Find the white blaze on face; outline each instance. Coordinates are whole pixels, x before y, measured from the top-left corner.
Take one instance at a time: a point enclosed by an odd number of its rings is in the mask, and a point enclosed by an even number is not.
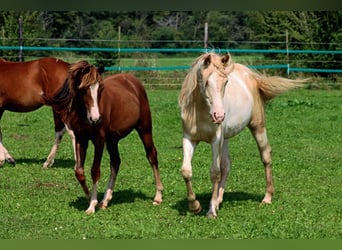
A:
[[[208,81],[207,90],[207,94],[210,100],[209,99],[210,105],[210,114],[214,122],[219,124],[223,121],[225,116],[225,112],[223,102],[223,92],[224,84],[218,81],[218,77],[219,78],[216,74],[212,74],[209,78]]]
[[[99,84],[98,82],[90,86],[90,91],[92,99],[93,100],[92,105],[88,111],[88,120],[93,122],[97,122],[100,118],[100,114],[98,104],[98,94]]]

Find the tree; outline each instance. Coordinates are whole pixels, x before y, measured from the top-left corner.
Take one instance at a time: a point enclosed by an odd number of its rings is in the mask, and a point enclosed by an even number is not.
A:
[[[50,33],[46,25],[45,12],[35,11],[22,11],[18,12],[12,11],[7,11],[5,12],[0,12],[0,23],[2,34],[1,45],[10,46],[18,46],[18,36],[19,28],[18,21],[20,18],[22,22],[23,34],[23,45],[28,46],[46,46],[46,39],[50,37]],[[17,60],[17,51],[5,51],[2,56],[4,58],[10,60]],[[48,53],[45,51],[25,51],[24,56],[44,56]]]
[[[98,28],[97,26],[96,42],[93,43],[95,47],[113,48],[118,46],[118,43],[114,40],[117,40],[118,36],[118,32],[115,29],[111,22],[106,20],[102,20],[102,21],[97,22]],[[98,66],[100,65],[107,66],[113,66],[117,64],[118,53],[110,52],[102,51],[104,52],[96,52],[94,53],[95,61]]]

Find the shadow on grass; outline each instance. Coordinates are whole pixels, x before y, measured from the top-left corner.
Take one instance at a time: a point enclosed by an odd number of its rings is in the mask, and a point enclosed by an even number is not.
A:
[[[134,203],[137,199],[144,200],[151,200],[152,202],[152,198],[139,191],[140,192],[137,192],[131,189],[127,189],[129,190],[114,191],[112,200],[108,203],[108,208],[112,206],[112,205],[128,203]],[[81,211],[85,211],[89,206],[89,202],[83,195],[82,197],[78,197],[76,200],[69,203],[70,206],[75,208]],[[104,192],[99,192],[98,195],[98,201],[100,202],[104,196]]]
[[[16,158],[15,160],[16,164],[26,165],[35,164],[43,166],[43,165],[46,160],[46,158]],[[73,169],[75,165],[75,161],[72,159],[55,159],[54,163],[53,164],[50,168],[68,168]],[[7,162],[5,163],[8,165],[12,165]]]
[[[261,202],[263,198],[263,195],[247,193],[248,192],[230,192],[224,194],[223,201],[220,206],[221,208],[224,203],[229,203],[241,201],[246,201],[250,200],[252,201]],[[196,199],[200,202],[202,207],[202,211],[198,214],[196,215],[201,216],[206,216],[207,211],[209,210],[209,206],[211,197],[211,193],[203,193],[201,194],[196,194]],[[184,199],[176,203],[172,208],[178,210],[180,215],[186,215],[189,211],[187,198]]]

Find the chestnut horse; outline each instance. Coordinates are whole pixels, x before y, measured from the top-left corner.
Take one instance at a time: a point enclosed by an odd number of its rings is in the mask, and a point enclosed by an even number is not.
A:
[[[64,83],[68,73],[69,64],[59,59],[49,57],[26,62],[11,62],[1,59],[0,62],[0,120],[5,110],[8,110],[14,112],[29,112],[37,109],[46,104],[43,95],[47,96],[51,96],[55,95],[57,91]],[[43,166],[45,168],[47,168],[53,164],[58,147],[62,139],[65,129],[64,125],[59,114],[57,114],[53,109],[53,114],[55,130],[55,142]],[[15,161],[3,144],[2,139],[2,133],[0,127],[0,165],[3,165],[6,161],[14,165]]]
[[[205,53],[197,58],[186,76],[179,97],[179,104],[181,108],[181,115],[183,130],[183,161],[181,170],[186,186],[190,212],[199,213],[201,210],[201,206],[192,188],[192,167],[191,162],[196,145],[202,140],[212,145],[212,163],[210,174],[212,185],[212,196],[207,217],[215,218],[223,197],[226,180],[230,170],[230,161],[228,147],[228,140],[242,131],[245,127],[249,128],[256,141],[265,170],[266,184],[266,193],[261,203],[271,203],[274,188],[272,178],[272,169],[271,148],[266,134],[265,121],[265,102],[275,97],[285,91],[300,86],[303,80],[292,80],[276,76],[267,77],[254,71],[243,65],[232,62],[229,54],[223,56],[213,53]]]
[[[74,132],[76,143],[76,157],[75,176],[80,183],[84,191],[87,198],[90,198],[90,205],[86,211],[87,215],[95,212],[95,207],[106,208],[109,202],[112,198],[112,194],[121,161],[119,156],[118,145],[119,140],[125,137],[134,129],[137,131],[144,145],[148,161],[152,167],[156,186],[156,193],[154,199],[153,204],[160,204],[162,201],[162,193],[163,187],[159,173],[157,156],[157,152],[153,142],[152,133],[152,122],[148,99],[143,86],[139,80],[130,74],[121,74],[109,76],[102,81],[101,76],[101,70],[90,64],[86,61],[79,61],[71,66],[68,79],[63,87],[57,95],[52,99],[46,100],[61,113],[63,121]],[[102,201],[98,205],[97,194],[97,188],[100,177],[100,165],[105,143],[110,157],[110,176],[107,189]],[[84,173],[84,164],[89,140],[93,143],[95,150],[91,173],[93,185],[91,194],[86,184],[86,179]]]

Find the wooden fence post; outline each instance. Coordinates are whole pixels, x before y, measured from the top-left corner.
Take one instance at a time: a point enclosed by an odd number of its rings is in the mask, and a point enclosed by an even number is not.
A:
[[[23,60],[23,53],[22,49],[23,45],[22,30],[22,21],[19,17],[18,22],[19,28],[18,35],[19,49],[19,53],[18,58],[19,62],[22,62]]]

